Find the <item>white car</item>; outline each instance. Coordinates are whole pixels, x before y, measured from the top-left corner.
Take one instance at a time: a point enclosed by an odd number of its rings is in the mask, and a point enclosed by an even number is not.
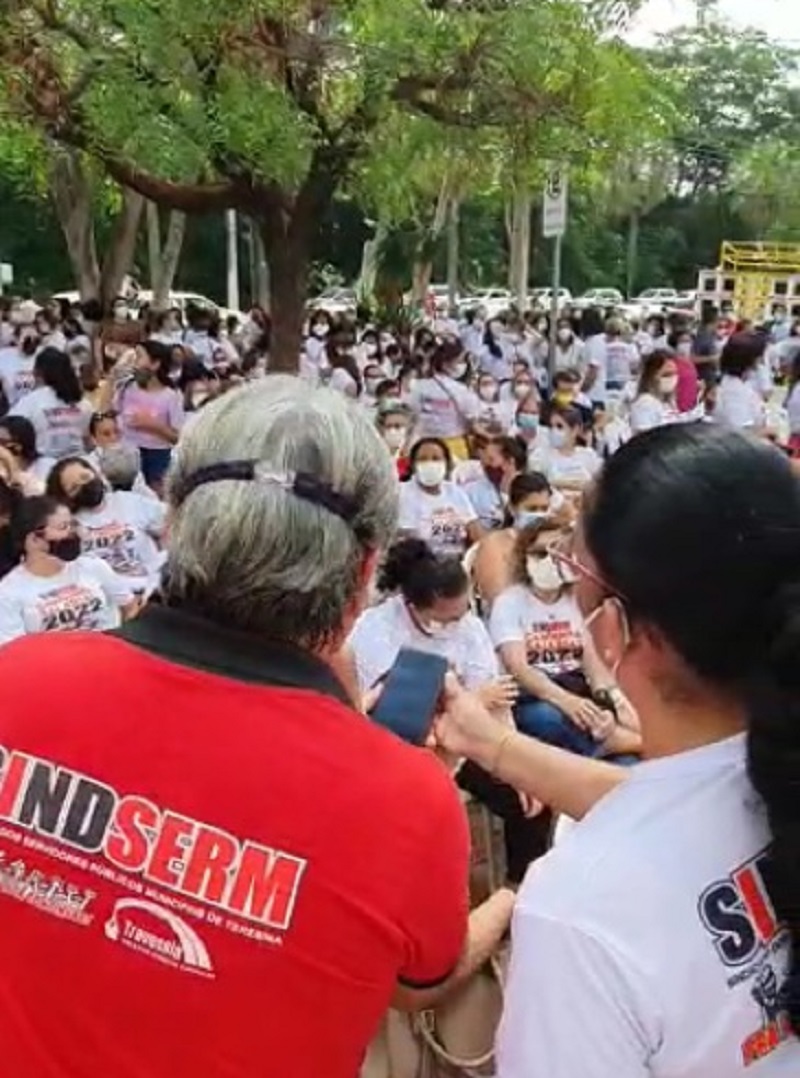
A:
[[[553,294],[553,288],[539,288],[532,290],[530,295],[531,305],[541,307],[549,311],[552,306]],[[559,287],[557,304],[559,310],[563,310],[567,306],[572,304],[572,295],[569,289]]]
[[[459,304],[459,310],[464,314],[482,307],[486,311],[487,319],[495,318],[507,312],[514,303],[514,298],[510,290],[499,288],[490,288],[477,291],[463,298]]]
[[[610,288],[595,288],[588,291],[574,300],[574,306],[582,310],[594,307],[600,308],[621,307],[624,303],[624,296],[618,289]]]
[[[633,317],[645,317],[665,313],[667,309],[679,302],[680,297],[677,290],[669,288],[654,288],[646,290],[626,304],[626,311]]]
[[[176,291],[168,293],[168,308],[178,308],[184,317],[188,308],[192,307],[210,311],[217,316],[223,322],[230,316],[235,316],[241,325],[246,319],[246,315],[240,311],[220,306],[202,294]],[[132,309],[136,309],[140,311],[143,307],[150,306],[153,300],[153,292],[149,290],[140,290],[131,304]]]
[[[308,311],[323,310],[333,315],[355,314],[358,306],[358,299],[354,290],[350,288],[338,287],[331,287],[326,289],[318,296],[311,299],[307,305]]]

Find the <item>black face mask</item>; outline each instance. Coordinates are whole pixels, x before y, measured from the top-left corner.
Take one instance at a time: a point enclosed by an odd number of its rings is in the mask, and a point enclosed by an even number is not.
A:
[[[50,555],[65,562],[74,562],[81,555],[81,538],[77,535],[70,535],[58,540],[49,540],[48,542]]]
[[[101,504],[105,496],[105,488],[101,479],[97,477],[92,479],[79,488],[72,498],[70,504],[73,511],[84,509],[90,510],[98,508]]]
[[[146,388],[150,383],[152,377],[151,372],[143,369],[134,370],[134,382],[141,388]]]

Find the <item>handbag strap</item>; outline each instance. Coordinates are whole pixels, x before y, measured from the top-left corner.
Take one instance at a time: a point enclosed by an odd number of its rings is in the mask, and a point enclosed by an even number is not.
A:
[[[494,1045],[485,1053],[469,1059],[457,1057],[450,1053],[437,1036],[436,1015],[435,1010],[426,1010],[415,1016],[414,1029],[434,1056],[449,1066],[470,1076],[493,1061],[495,1053]],[[490,960],[490,965],[498,985],[502,998],[503,992],[503,971],[498,957],[494,955]]]

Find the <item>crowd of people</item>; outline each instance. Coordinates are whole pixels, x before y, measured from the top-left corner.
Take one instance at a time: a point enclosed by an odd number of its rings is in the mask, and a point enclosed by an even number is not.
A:
[[[66,963],[84,961],[73,909],[58,935],[38,920],[57,906],[38,891],[9,892],[9,854],[0,841],[0,905],[14,936],[0,970],[5,1007],[0,1028],[15,1073],[74,1075],[130,1074],[253,1074],[265,1020],[280,1073],[353,1078],[383,1010],[429,1006],[481,967],[515,919],[509,994],[497,1047],[500,1078],[727,1078],[755,1061],[769,1078],[800,1069],[800,846],[800,741],[796,732],[800,495],[791,459],[800,446],[800,330],[779,309],[765,326],[653,317],[636,326],[615,312],[563,312],[552,351],[544,312],[486,319],[482,311],[404,329],[310,314],[297,377],[268,375],[269,317],[256,309],[244,325],[217,326],[208,312],[167,312],[133,320],[121,301],[110,314],[53,303],[26,315],[6,304],[0,328],[0,676],[9,705],[0,721],[0,811],[36,879],[72,873],[75,893],[91,893],[109,926],[139,894],[129,872],[157,886],[152,902],[217,907],[228,920],[193,910],[216,961],[213,990],[196,976],[181,993],[168,979],[190,961],[161,947],[152,909],[86,944],[94,976],[71,992],[68,969],[55,969],[46,988],[30,954],[54,948]],[[433,736],[448,770],[426,750],[406,746],[365,720],[403,648],[444,657],[451,672]],[[467,918],[465,794],[503,820],[507,884]],[[24,770],[33,759],[114,795],[99,831],[94,793],[66,812],[67,783]],[[126,979],[151,1038],[102,1003]],[[201,1070],[187,1066],[179,1030],[201,1020],[207,1039]],[[96,1007],[88,1056],[65,1036],[70,1022],[83,1028]],[[53,846],[70,820],[83,868]],[[581,822],[547,855],[556,814]],[[22,1065],[34,1027],[41,1071]],[[271,867],[258,877],[246,850],[266,851]],[[26,827],[48,837],[49,847],[25,848]],[[108,944],[121,933],[134,953],[123,960]],[[246,936],[255,921],[281,944]],[[113,716],[98,714],[95,702],[114,698]]]

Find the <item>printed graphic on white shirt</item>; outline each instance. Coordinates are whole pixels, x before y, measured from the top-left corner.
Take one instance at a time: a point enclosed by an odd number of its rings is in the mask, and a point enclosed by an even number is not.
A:
[[[116,572],[124,576],[147,576],[147,570],[137,550],[137,534],[130,525],[115,521],[95,528],[82,525],[81,534],[84,553],[94,554],[102,559]]]
[[[41,632],[55,631],[94,630],[100,627],[101,616],[104,606],[102,594],[92,589],[76,584],[67,584],[43,595],[36,601],[36,613]]]
[[[788,931],[778,922],[766,885],[769,866],[768,851],[765,850],[748,862],[734,869],[728,877],[712,884],[700,898],[698,908],[700,919],[712,938],[717,955],[727,970],[727,983],[730,990],[749,982],[754,1014],[753,1031],[740,1046],[743,1067],[748,1067],[771,1054],[793,1035],[781,996],[779,977],[775,970],[774,957],[788,946]]]
[[[549,674],[557,674],[580,670],[583,651],[583,644],[581,634],[570,621],[566,620],[537,622],[531,625],[525,636],[526,651],[529,664]]]

